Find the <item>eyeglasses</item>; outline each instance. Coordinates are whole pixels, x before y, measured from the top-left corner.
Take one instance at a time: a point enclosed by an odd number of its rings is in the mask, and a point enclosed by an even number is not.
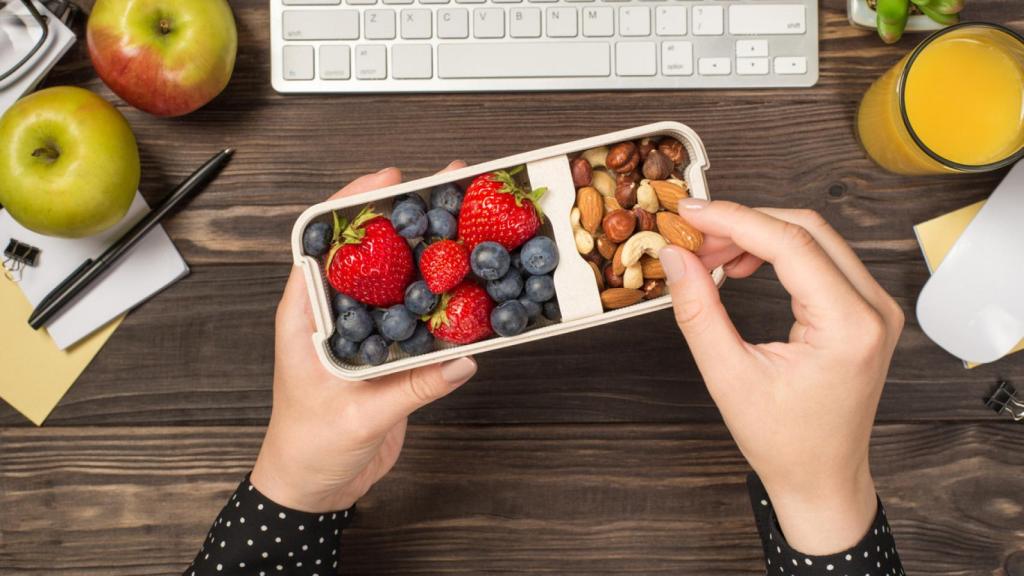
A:
[[[24,0],[10,1],[0,0],[0,83],[12,77],[18,72],[24,70],[37,54],[45,48],[50,35],[50,14],[40,11],[32,0]],[[69,24],[79,13],[79,8],[68,0],[49,0],[41,3],[64,24]]]

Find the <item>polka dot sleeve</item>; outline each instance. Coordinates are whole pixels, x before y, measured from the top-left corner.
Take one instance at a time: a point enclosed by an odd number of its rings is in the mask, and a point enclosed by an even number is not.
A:
[[[283,574],[294,576],[325,576],[337,573],[341,532],[350,520],[351,510],[320,514],[300,512],[277,505],[254,488],[247,475],[216,519],[199,552],[183,576],[199,576],[233,574],[268,576]]]
[[[878,511],[871,527],[861,541],[852,549],[828,556],[811,556],[798,552],[788,545],[775,518],[773,509],[764,486],[756,475],[751,474],[747,479],[755,518],[764,549],[767,576],[783,575],[788,576],[905,576],[885,514],[881,501],[878,502]]]

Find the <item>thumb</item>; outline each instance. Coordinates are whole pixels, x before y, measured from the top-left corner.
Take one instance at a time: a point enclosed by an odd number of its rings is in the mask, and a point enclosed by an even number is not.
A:
[[[735,369],[738,362],[744,362],[749,353],[747,345],[737,331],[720,300],[719,292],[711,276],[699,258],[691,252],[675,246],[669,246],[662,249],[659,255],[662,266],[665,271],[677,323],[706,381],[712,373]]]
[[[477,364],[471,357],[464,357],[437,365],[427,366],[385,378],[375,384],[371,383],[381,393],[377,396],[381,405],[381,410],[387,413],[386,419],[390,422],[400,420],[420,408],[447,395],[469,380],[477,372]]]

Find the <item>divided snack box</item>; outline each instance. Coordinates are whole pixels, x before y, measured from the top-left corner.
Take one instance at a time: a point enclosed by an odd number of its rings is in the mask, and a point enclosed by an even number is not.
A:
[[[667,137],[677,139],[685,148],[687,160],[675,167],[673,178],[684,182],[690,197],[709,199],[705,171],[710,165],[700,137],[688,126],[675,122],[661,122],[540,149],[412,181],[362,194],[329,201],[312,206],[298,218],[292,233],[293,259],[304,273],[316,326],[312,341],[323,365],[335,375],[350,379],[370,379],[467,355],[472,355],[597,326],[671,307],[671,300],[667,294],[609,310],[602,302],[601,273],[596,263],[596,248],[589,262],[577,247],[577,232],[582,232],[576,209],[578,195],[570,163],[587,151],[623,142],[658,141]],[[542,316],[532,321],[524,333],[508,337],[495,335],[470,344],[456,345],[438,340],[434,351],[416,355],[405,354],[397,343],[390,344],[387,362],[375,366],[335,356],[329,341],[335,331],[335,313],[332,307],[334,291],[327,279],[324,259],[305,255],[302,235],[313,222],[332,222],[334,215],[351,220],[367,205],[386,217],[390,214],[393,197],[409,193],[418,194],[428,202],[431,188],[448,183],[458,183],[463,190],[478,175],[525,166],[519,177],[532,189],[547,188],[539,203],[543,213],[543,222],[537,234],[550,237],[557,246],[559,261],[553,273],[555,296],[561,311],[561,321],[552,321]],[[724,278],[722,269],[712,271],[713,279],[720,284]]]

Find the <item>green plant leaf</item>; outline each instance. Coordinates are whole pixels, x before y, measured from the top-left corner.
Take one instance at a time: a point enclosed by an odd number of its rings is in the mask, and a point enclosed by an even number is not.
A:
[[[876,8],[878,33],[881,39],[888,44],[896,43],[902,36],[909,16],[910,0],[878,0]]]
[[[932,20],[945,26],[950,26],[958,23],[960,19],[957,13],[948,14],[939,12],[932,7],[919,6],[919,9]]]

